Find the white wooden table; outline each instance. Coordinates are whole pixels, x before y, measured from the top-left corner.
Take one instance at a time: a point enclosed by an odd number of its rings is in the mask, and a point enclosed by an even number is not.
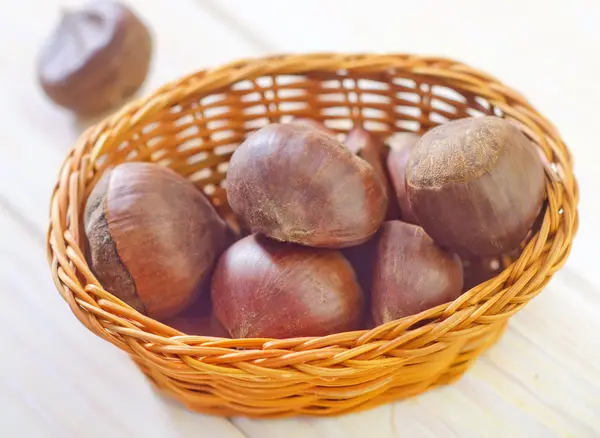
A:
[[[53,0],[9,0],[3,3],[0,19],[0,341],[0,438],[25,437],[289,437],[600,437],[600,276],[598,272],[600,240],[600,159],[598,103],[600,99],[600,2],[596,0],[506,0],[499,2],[472,0],[402,2],[377,0],[359,1],[305,0],[301,2],[224,0],[138,0],[130,2],[152,27],[156,40],[155,63],[143,93],[196,69],[217,65],[238,58],[277,52],[330,51],[412,52],[450,56],[486,70],[524,93],[557,126],[573,152],[581,191],[581,224],[571,257],[546,290],[513,319],[505,336],[458,383],[409,400],[359,414],[329,419],[252,420],[240,418],[226,419],[195,414],[157,395],[123,352],[90,334],[74,317],[53,287],[44,252],[49,198],[62,158],[85,125],[47,101],[36,84],[34,64],[39,47],[58,17],[59,7],[77,2]]]

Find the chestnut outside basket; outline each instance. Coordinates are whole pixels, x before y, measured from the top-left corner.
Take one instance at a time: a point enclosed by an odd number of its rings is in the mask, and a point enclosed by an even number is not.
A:
[[[127,352],[153,383],[165,393],[196,411],[228,416],[277,417],[296,415],[334,415],[366,409],[390,401],[408,397],[457,380],[502,334],[509,318],[540,292],[567,259],[578,224],[578,191],[572,168],[572,158],[554,126],[537,112],[522,95],[485,73],[451,59],[403,54],[385,55],[320,53],[266,57],[239,61],[211,70],[201,71],[162,87],[147,97],[135,101],[83,133],[65,160],[52,196],[48,240],[48,258],[57,289],[81,323],[97,335]],[[375,328],[320,337],[285,339],[227,339],[187,335],[138,313],[102,288],[88,266],[81,220],[87,196],[105,169],[125,161],[151,161],[170,167],[191,180],[207,194],[222,215],[230,214],[223,182],[228,161],[235,147],[251,132],[271,122],[286,121],[299,117],[310,117],[322,121],[341,135],[356,125],[382,137],[398,131],[423,132],[447,120],[493,113],[514,123],[530,138],[545,159],[547,183],[543,222],[516,260],[505,259],[505,269],[496,277],[468,291],[453,302]]]

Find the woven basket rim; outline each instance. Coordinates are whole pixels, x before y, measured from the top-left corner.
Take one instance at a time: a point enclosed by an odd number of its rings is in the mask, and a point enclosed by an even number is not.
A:
[[[476,324],[493,326],[500,332],[507,320],[540,291],[567,259],[578,225],[578,188],[570,152],[555,127],[534,108],[521,94],[484,72],[449,58],[421,56],[416,54],[309,53],[279,55],[241,59],[219,67],[198,71],[167,84],[124,106],[118,111],[86,130],[67,154],[52,194],[47,243],[47,257],[57,289],[78,319],[91,331],[142,361],[163,370],[170,368],[160,354],[180,355],[180,366],[197,372],[243,379],[270,375],[280,378],[284,368],[292,378],[311,378],[327,369],[335,376],[344,376],[343,368],[352,360],[372,361],[374,368],[395,357],[382,357],[400,346],[419,354],[434,354],[440,339],[447,343],[455,338],[474,339],[479,335]],[[427,79],[428,83],[471,92],[487,101],[520,127],[533,141],[546,161],[546,210],[540,230],[531,238],[518,258],[497,276],[471,289],[452,302],[372,328],[323,336],[287,339],[254,338],[234,339],[187,335],[137,312],[104,290],[91,272],[84,257],[81,228],[68,217],[80,217],[78,201],[86,196],[101,174],[94,166],[99,157],[145,122],[163,114],[187,96],[204,96],[225,90],[234,83],[263,76],[300,75],[319,72],[325,75],[400,74],[408,78]],[[289,365],[305,363],[302,354],[321,358],[319,373],[307,365],[290,372]],[[415,329],[415,324],[425,320],[434,320]]]

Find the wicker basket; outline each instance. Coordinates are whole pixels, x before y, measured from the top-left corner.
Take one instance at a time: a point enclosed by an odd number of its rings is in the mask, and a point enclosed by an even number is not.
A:
[[[48,239],[48,257],[56,287],[80,322],[94,333],[127,352],[156,386],[193,410],[215,414],[257,417],[280,417],[294,415],[333,415],[356,411],[417,394],[458,379],[474,362],[478,356],[500,337],[510,317],[541,291],[567,259],[578,224],[577,208],[578,192],[570,154],[555,128],[518,93],[487,74],[453,60],[410,55],[310,54],[243,60],[212,70],[202,71],[166,85],[147,97],[134,102],[85,132],[66,158],[53,194]],[[187,335],[138,313],[104,290],[86,264],[81,218],[86,198],[102,173],[111,166],[124,161],[152,161],[173,168],[205,191],[222,214],[229,214],[222,182],[232,150],[252,131],[268,123],[312,116],[342,134],[356,124],[380,136],[403,130],[422,132],[446,120],[493,113],[514,122],[537,146],[546,159],[547,176],[545,214],[540,230],[533,236],[517,260],[509,260],[506,269],[495,278],[468,291],[451,303],[368,330],[336,334],[320,338],[270,339],[226,339]],[[430,320],[414,328],[415,322]]]

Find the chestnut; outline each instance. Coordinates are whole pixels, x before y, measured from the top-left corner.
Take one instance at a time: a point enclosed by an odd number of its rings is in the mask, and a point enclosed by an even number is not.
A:
[[[406,188],[411,207],[420,225],[441,247],[464,256],[492,256],[506,254],[516,249],[529,232],[541,209],[545,195],[545,175],[543,166],[538,154],[529,140],[516,126],[494,115],[455,120],[434,128],[424,134],[415,146],[406,167]]]
[[[238,241],[226,250],[220,258],[213,274],[211,293],[214,313],[233,338],[257,337],[278,338],[320,336],[357,329],[361,325],[363,314],[363,294],[350,263],[338,250],[307,247],[295,244],[279,242],[260,235],[254,234]]]
[[[393,135],[387,139],[386,143],[388,144],[390,151],[387,157],[386,165],[393,188],[393,192],[401,212],[401,219],[405,222],[415,224],[419,223],[413,212],[406,192],[405,181],[406,165],[413,149],[420,137],[416,134],[408,132],[401,132]]]
[[[363,160],[355,156],[337,140],[313,128],[299,124],[269,124],[249,136],[235,151],[230,160],[226,180],[228,202],[243,226],[253,233],[260,233],[280,241],[292,242],[314,247],[337,248],[357,245],[369,239],[377,230],[383,221],[386,213],[387,199],[384,186],[371,166]]]
[[[424,231],[420,226],[399,221],[387,221],[382,226],[377,236],[377,245],[375,255],[371,296],[371,312],[373,320],[377,325],[405,317],[454,300],[461,294],[463,285],[463,273],[459,257],[442,250]]]
[[[175,315],[189,305],[199,294],[201,284],[206,278],[231,237],[227,225],[219,216],[207,198],[190,182],[172,170],[155,163],[123,163],[105,173],[94,188],[87,201],[84,216],[85,233],[89,242],[89,264],[104,288],[140,312],[154,318],[163,318]]]
[[[99,114],[114,107],[136,92],[144,82],[150,67],[152,51],[152,37],[147,27],[130,8],[117,1],[99,0],[87,4],[78,9],[65,11],[60,22],[40,52],[37,66],[38,78],[45,93],[55,103],[80,115],[90,116]]]
[[[350,151],[364,160],[372,166],[375,172],[382,182],[385,188],[388,201],[385,219],[388,220],[399,219],[400,212],[396,198],[385,168],[385,163],[388,153],[389,148],[384,143],[362,128],[358,127],[352,129],[345,140],[345,145]]]

